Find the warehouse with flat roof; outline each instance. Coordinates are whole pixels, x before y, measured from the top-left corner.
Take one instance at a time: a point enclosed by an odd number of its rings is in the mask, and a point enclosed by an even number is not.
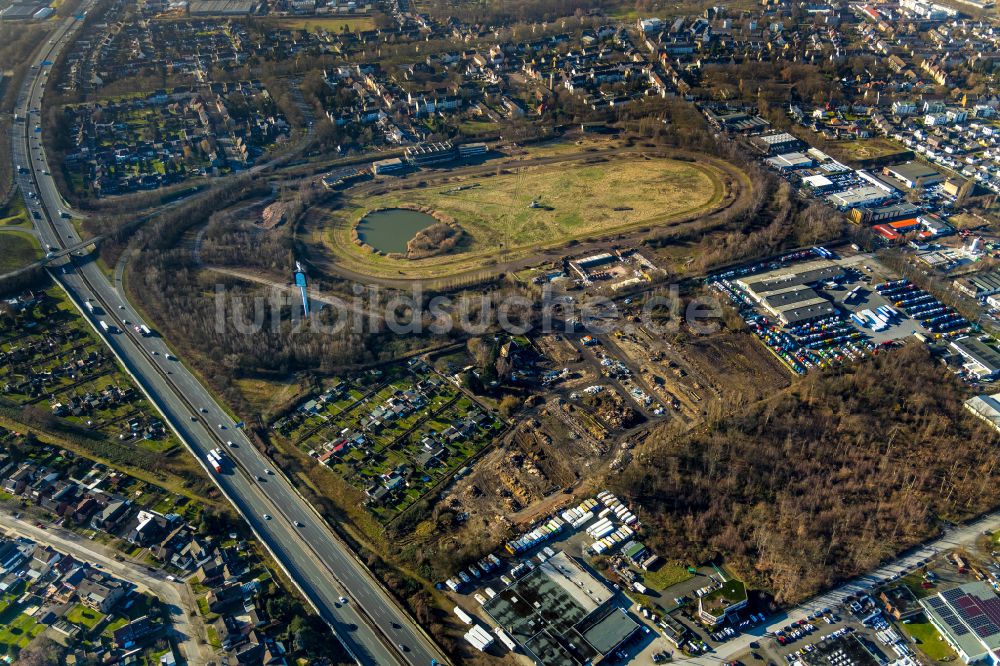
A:
[[[889,194],[883,190],[873,185],[862,186],[829,195],[828,200],[834,205],[840,208],[845,209],[857,207],[872,206],[880,204],[889,199]]]
[[[742,277],[736,284],[746,291],[748,295],[785,326],[789,326],[833,315],[838,311],[831,301],[824,297],[808,285],[839,278],[843,275],[843,269],[834,262],[823,259],[798,264],[794,266]]]
[[[639,624],[615,604],[613,591],[563,552],[559,552],[486,602],[483,608],[499,627],[505,630],[521,645],[536,663],[548,666],[581,666],[599,661],[604,655],[613,653],[639,631]]]
[[[978,339],[970,336],[954,340],[950,345],[965,359],[967,368],[981,378],[992,378],[1000,376],[1000,351]]]
[[[919,601],[927,617],[966,664],[985,660],[996,664],[994,655],[1000,648],[1000,600],[994,590],[986,583],[976,580]]]
[[[1000,393],[996,393],[991,395],[982,395],[971,398],[964,403],[965,408],[973,414],[987,423],[1000,432]]]

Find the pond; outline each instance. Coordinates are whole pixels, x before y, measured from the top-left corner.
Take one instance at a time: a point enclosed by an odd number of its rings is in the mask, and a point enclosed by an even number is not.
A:
[[[407,243],[420,231],[436,223],[436,219],[430,215],[416,210],[395,208],[370,212],[362,218],[357,227],[358,236],[361,240],[377,250],[386,254],[395,253],[403,254],[407,252]]]

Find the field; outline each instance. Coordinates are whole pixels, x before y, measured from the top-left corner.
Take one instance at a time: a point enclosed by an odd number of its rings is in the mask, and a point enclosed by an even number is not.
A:
[[[42,251],[40,245],[34,237],[28,234],[10,229],[0,231],[0,274],[19,269],[36,261],[42,257]]]
[[[368,17],[307,17],[303,18],[282,18],[276,23],[287,30],[304,30],[309,33],[318,30],[323,30],[334,33],[341,33],[345,27],[348,32],[373,30],[375,26],[374,21]]]
[[[868,139],[849,141],[832,142],[826,145],[824,150],[837,159],[848,161],[860,161],[880,158],[898,153],[904,152],[908,149],[889,139],[881,137],[875,137]]]
[[[499,248],[505,248],[505,259],[515,259],[535,251],[620,231],[675,222],[718,208],[727,196],[726,177],[714,165],[638,155],[621,158],[594,155],[533,166],[500,165],[492,172],[450,177],[431,186],[381,191],[369,187],[357,195],[348,194],[342,209],[333,213],[333,226],[319,232],[341,266],[363,273],[415,277],[438,275],[445,271],[479,268],[496,261]],[[353,226],[370,210],[397,207],[418,207],[432,209],[455,219],[466,234],[455,253],[416,260],[379,255],[357,245],[352,238]]]

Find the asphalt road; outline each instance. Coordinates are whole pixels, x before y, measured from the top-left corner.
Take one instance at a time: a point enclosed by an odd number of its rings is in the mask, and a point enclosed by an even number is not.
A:
[[[903,575],[917,568],[924,559],[956,547],[969,545],[986,530],[994,531],[1000,528],[1000,512],[987,515],[967,525],[947,529],[940,538],[911,550],[885,565],[817,596],[783,614],[769,618],[767,623],[754,628],[719,647],[715,652],[691,658],[680,657],[680,652],[675,652],[675,661],[702,666],[714,666],[731,660],[750,649],[750,643],[759,640],[767,634],[795,621],[805,619],[810,614],[842,603],[850,595],[869,591],[875,586],[895,575]]]
[[[270,474],[264,470],[274,470],[265,456],[256,450],[197,378],[181,362],[166,359],[170,349],[161,337],[144,338],[131,329],[141,318],[113,287],[90,256],[71,256],[53,262],[52,273],[99,333],[101,320],[118,331],[101,335],[165,419],[203,465],[210,450],[221,446],[230,458],[220,475],[209,470],[216,482],[279,563],[360,664],[429,664],[434,660],[445,662],[443,654],[386,592],[349,548],[335,537],[325,522],[280,473]],[[71,221],[58,213],[68,211],[49,172],[34,129],[40,117],[30,110],[40,108],[47,68],[41,62],[54,59],[80,22],[67,18],[35,59],[15,108],[19,114],[29,115],[25,128],[14,133],[12,149],[14,163],[29,170],[16,176],[23,193],[37,192],[38,200],[26,194],[29,210],[42,244],[60,250],[80,243]],[[95,311],[89,314],[83,307],[88,300],[95,302]]]
[[[190,620],[188,613],[197,610],[197,604],[186,584],[179,581],[168,581],[161,572],[151,572],[145,565],[125,560],[115,559],[114,554],[109,554],[110,549],[85,539],[74,533],[60,528],[40,528],[26,521],[14,518],[12,514],[0,509],[0,522],[9,536],[25,537],[42,544],[51,546],[60,552],[71,555],[78,560],[93,564],[115,576],[134,584],[140,592],[148,593],[159,599],[169,611],[172,637],[181,648],[189,664],[206,663],[214,658],[213,650],[205,643],[201,642],[202,635]]]

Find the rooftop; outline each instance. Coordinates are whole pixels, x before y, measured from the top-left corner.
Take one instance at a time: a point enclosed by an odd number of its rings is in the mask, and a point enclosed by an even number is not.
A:
[[[947,635],[948,640],[959,647],[968,656],[973,659],[1000,648],[1000,599],[988,584],[978,581],[968,583],[920,601],[925,611],[934,624]]]
[[[614,596],[611,590],[563,552],[559,552],[484,604],[484,609],[495,622],[528,650],[539,663],[554,666],[574,666],[593,660],[607,649],[613,648],[638,627],[635,622],[615,606],[607,604]]]
[[[746,588],[743,582],[736,580],[728,580],[719,588],[701,598],[701,606],[704,611],[715,614],[715,611],[721,611],[725,609],[747,600],[747,595]]]

